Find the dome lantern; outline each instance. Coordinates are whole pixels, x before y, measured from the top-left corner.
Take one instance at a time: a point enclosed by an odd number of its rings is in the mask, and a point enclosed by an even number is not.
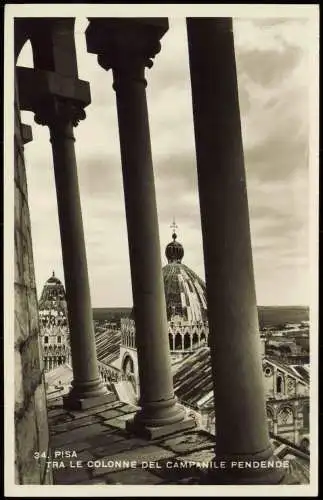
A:
[[[180,264],[183,258],[184,254],[184,249],[182,245],[177,241],[175,240],[177,239],[176,228],[178,228],[174,220],[171,226],[170,226],[173,230],[172,239],[174,240],[166,246],[165,254],[169,264],[172,263],[178,263]]]

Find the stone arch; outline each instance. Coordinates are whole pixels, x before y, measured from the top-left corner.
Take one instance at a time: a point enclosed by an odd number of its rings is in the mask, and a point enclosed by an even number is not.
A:
[[[134,374],[134,362],[131,356],[127,353],[126,353],[122,361],[122,370],[123,374],[127,376],[131,374]]]
[[[285,387],[284,381],[284,377],[282,373],[277,373],[276,380],[276,393],[279,394],[283,394],[284,392]]]

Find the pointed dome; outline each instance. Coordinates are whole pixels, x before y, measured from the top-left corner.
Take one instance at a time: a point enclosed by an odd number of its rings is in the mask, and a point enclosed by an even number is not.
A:
[[[39,303],[39,310],[48,309],[55,306],[56,309],[66,311],[66,300],[65,291],[64,287],[62,283],[55,275],[54,270],[52,275],[46,282],[43,289]]]

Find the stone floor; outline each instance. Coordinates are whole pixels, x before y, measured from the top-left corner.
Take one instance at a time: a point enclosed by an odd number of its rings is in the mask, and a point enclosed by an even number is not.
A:
[[[126,420],[133,416],[137,408],[119,401],[82,411],[67,411],[63,409],[61,398],[48,402],[48,411],[50,431],[51,458],[39,458],[47,461],[47,465],[52,468],[54,484],[62,485],[69,484],[120,484],[124,485],[139,484],[205,484],[206,465],[214,456],[214,437],[205,431],[197,429],[180,432],[171,436],[148,441],[130,435],[125,428]],[[290,484],[308,484],[308,464],[297,461],[294,465],[292,460],[288,477],[284,482]]]

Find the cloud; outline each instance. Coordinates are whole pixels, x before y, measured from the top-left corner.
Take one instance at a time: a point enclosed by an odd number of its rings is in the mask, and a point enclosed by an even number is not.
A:
[[[234,30],[239,97],[250,213],[250,221],[258,302],[263,304],[284,303],[306,303],[308,299],[308,148],[309,128],[308,111],[310,23],[305,19],[268,19],[234,19]],[[79,77],[90,82],[92,103],[86,110],[87,117],[75,130],[78,172],[93,306],[131,305],[132,297],[115,91],[112,87],[112,71],[107,72],[98,65],[96,56],[87,52],[84,31],[89,21],[84,18],[76,20],[76,41]],[[175,215],[178,226],[178,237],[185,249],[184,262],[204,278],[204,269],[189,69],[185,20],[181,18],[170,19],[170,28],[161,41],[162,49],[150,70],[146,70],[148,106],[160,231],[162,262],[166,263],[164,248],[171,238],[170,225]],[[34,141],[26,146],[27,172],[37,282],[39,291],[53,268],[62,275],[62,269],[56,197],[48,129],[34,124],[32,113],[23,113],[23,121],[33,125]],[[30,66],[31,50],[25,47],[19,62]]]

